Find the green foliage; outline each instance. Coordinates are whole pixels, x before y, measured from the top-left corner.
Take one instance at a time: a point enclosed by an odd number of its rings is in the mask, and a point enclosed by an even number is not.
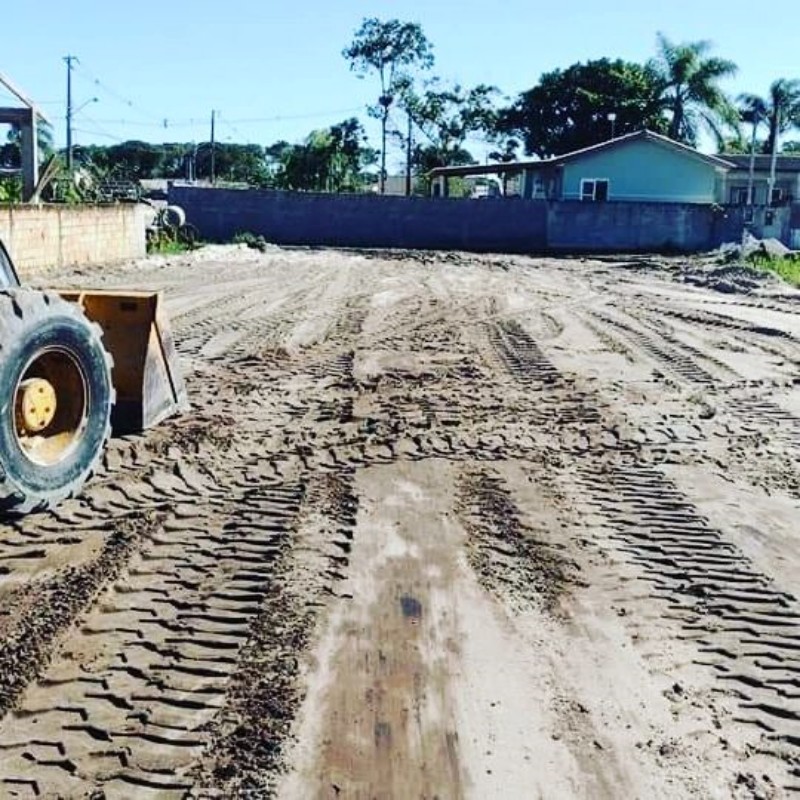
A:
[[[472,162],[471,156],[464,150],[464,143],[470,134],[480,132],[491,133],[496,126],[497,112],[492,101],[498,93],[497,88],[482,84],[470,89],[465,89],[457,84],[452,87],[442,87],[437,78],[430,82],[422,93],[418,95],[409,87],[403,96],[403,104],[413,121],[430,144],[417,149],[417,164],[427,171],[435,166],[446,166]],[[422,165],[419,157],[426,162]]]
[[[386,149],[387,127],[390,110],[397,94],[404,92],[409,80],[407,72],[414,69],[429,69],[434,61],[431,44],[425,36],[420,25],[416,23],[401,22],[395,19],[384,21],[374,18],[365,18],[349,46],[342,51],[342,55],[350,64],[351,69],[360,75],[377,72],[380,82],[380,93],[377,104],[370,112],[381,120],[380,187],[383,193],[386,171]]]
[[[5,177],[0,178],[0,204],[19,203],[22,201],[22,179],[16,175]]]
[[[740,106],[739,111],[742,122],[751,123],[754,134],[763,122],[767,126],[768,134],[761,147],[762,153],[771,154],[774,147],[777,151],[779,136],[793,128],[800,128],[800,80],[781,79],[774,80],[770,86],[768,96],[764,98],[754,94],[744,94],[739,96]]]
[[[147,252],[161,254],[176,254],[194,250],[201,246],[198,240],[197,230],[191,225],[179,226],[162,225],[147,230]]]
[[[717,84],[721,80],[737,73],[737,65],[729,60],[707,56],[711,46],[709,41],[674,44],[659,32],[657,57],[649,62],[648,68],[656,77],[662,107],[669,115],[668,135],[673,139],[692,145],[696,144],[700,128],[705,127],[713,133],[719,142],[723,142],[725,126],[735,126],[738,121],[738,111]]]
[[[416,23],[401,22],[395,19],[384,21],[374,18],[363,20],[350,45],[342,51],[342,55],[350,64],[352,70],[362,75],[374,71],[378,73],[381,85],[381,104],[390,99],[385,97],[395,91],[402,69],[414,66],[421,68],[430,68],[434,60],[431,44],[425,36],[420,25]]]
[[[89,145],[74,148],[75,164],[91,170],[94,174],[105,178],[137,181],[141,179],[166,178],[178,179],[187,177],[189,160],[193,158],[195,166],[194,173],[197,178],[209,179],[211,172],[211,142],[193,143],[173,143],[155,144],[139,141],[128,141],[112,146]],[[264,148],[258,145],[248,144],[214,143],[215,176],[221,180],[257,186],[270,186],[270,176]]]
[[[776,274],[784,280],[796,286],[800,286],[800,258],[795,254],[779,257],[773,256],[768,253],[759,251],[755,251],[748,256],[748,260],[751,264],[759,269]]]
[[[268,249],[269,245],[263,236],[254,234],[248,231],[244,231],[236,234],[232,240],[234,244],[244,244],[249,248],[259,250],[260,252],[264,252]]]
[[[193,249],[193,246],[166,235],[158,235],[147,241],[147,251],[149,254],[174,255],[184,253]]]
[[[658,39],[658,57],[642,64],[604,58],[544,73],[536,86],[520,95],[514,104],[500,113],[495,127],[498,135],[521,137],[527,153],[545,158],[584,148],[609,139],[613,133],[618,136],[646,128],[668,135],[674,139],[695,145],[701,126],[715,133],[721,148],[725,143],[724,131],[728,128],[736,129],[739,119],[738,112],[718,85],[719,81],[734,74],[737,66],[731,61],[708,56],[710,45],[704,41],[675,45],[660,33]],[[614,115],[613,124],[608,114]]]
[[[304,143],[295,145],[281,140],[267,147],[251,144],[216,143],[214,150],[214,170],[217,183],[235,183],[258,187],[329,191],[359,191],[368,180],[364,171],[377,159],[376,152],[367,146],[365,131],[358,120],[351,118],[325,129],[311,132]],[[71,181],[63,170],[54,183],[52,199],[67,202],[103,200],[96,192],[107,181],[137,181],[141,179],[179,179],[188,177],[189,160],[194,160],[194,177],[208,180],[211,174],[211,143],[175,143],[155,144],[138,141],[128,141],[112,146],[89,145],[74,148],[76,180]]]
[[[375,162],[376,153],[366,145],[366,136],[363,128],[356,118],[352,118],[327,129],[313,131],[303,144],[291,145],[284,143],[277,143],[270,152],[276,166],[273,177],[274,183],[278,188],[297,190],[340,192],[354,192],[362,189],[367,180],[364,169]]]
[[[742,136],[727,137],[720,143],[718,143],[718,154],[722,155],[729,154],[739,154],[737,155],[746,154],[750,152],[749,146]]]
[[[572,65],[564,70],[558,69],[543,75],[536,86],[520,95],[514,104],[500,112],[495,128],[498,133],[522,138],[526,153],[545,158],[597,144],[610,138],[613,129],[607,115],[615,113],[614,132],[618,136],[646,128],[662,133],[666,130],[660,97],[660,84],[655,73],[648,67],[618,59],[614,61],[604,58]]]

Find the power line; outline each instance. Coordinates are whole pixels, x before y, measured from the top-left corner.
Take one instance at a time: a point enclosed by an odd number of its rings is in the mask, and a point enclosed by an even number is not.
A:
[[[361,106],[355,108],[313,112],[295,115],[280,115],[265,117],[226,119],[221,117],[229,126],[234,125],[256,124],[268,122],[293,121],[293,120],[326,117],[346,113],[352,113],[361,110]],[[107,118],[101,121],[111,124],[121,124],[144,127],[165,127],[163,118],[157,122],[141,122],[119,118]],[[207,117],[197,118],[167,119],[168,127],[188,127],[198,125],[207,125]]]
[[[233,135],[237,137],[238,139],[245,140],[246,144],[250,144],[249,138],[245,136],[220,113],[219,114],[219,119]]]
[[[158,120],[158,124],[161,124],[166,127],[167,118],[157,117],[140,107],[137,103],[118,92],[101,80],[89,70],[82,63],[78,62],[80,73],[85,73],[86,78],[91,81],[94,86],[138,113],[142,116],[151,120]]]
[[[116,140],[118,142],[123,142],[124,140],[110,133],[98,124],[98,121],[89,116],[84,112],[78,112],[82,119],[86,122],[94,126],[94,133],[105,138]],[[86,129],[81,132],[87,133]]]
[[[97,129],[73,128],[74,132],[82,133],[94,136],[97,136],[111,140],[117,143],[124,143],[125,140]],[[76,145],[79,147],[85,147],[85,145]]]

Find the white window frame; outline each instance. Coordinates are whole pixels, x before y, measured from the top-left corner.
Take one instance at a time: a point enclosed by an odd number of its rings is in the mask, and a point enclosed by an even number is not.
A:
[[[546,198],[546,191],[545,182],[542,177],[533,177],[532,195],[532,199],[541,199]]]
[[[785,191],[783,187],[773,187],[771,191],[771,195],[769,199],[769,205],[773,206],[779,204],[783,202],[786,196]]]
[[[606,183],[606,200],[610,199],[610,179],[606,178],[581,178],[581,200],[587,202],[597,202],[597,183]],[[591,195],[587,191],[587,184],[591,184]]]

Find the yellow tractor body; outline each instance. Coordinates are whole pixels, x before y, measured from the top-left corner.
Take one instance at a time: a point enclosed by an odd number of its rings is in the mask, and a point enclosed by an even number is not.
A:
[[[0,241],[0,513],[18,514],[51,508],[60,501],[77,493],[97,466],[111,431],[129,433],[144,430],[189,407],[173,339],[160,293],[68,290],[57,293],[22,288],[10,259]]]
[[[163,298],[160,292],[148,293],[144,292],[86,291],[59,291],[63,298],[78,305],[89,320],[99,325],[103,332],[103,345],[113,359],[112,382],[117,395],[111,418],[114,433],[129,433],[153,427],[171,415],[188,407],[188,400],[169,323],[163,307]]]

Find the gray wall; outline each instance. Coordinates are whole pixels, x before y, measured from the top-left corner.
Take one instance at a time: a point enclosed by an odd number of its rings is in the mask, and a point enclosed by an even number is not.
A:
[[[544,204],[502,199],[468,200],[362,195],[346,195],[250,190],[202,189],[193,187],[171,186],[168,202],[184,207],[189,222],[197,226],[202,237],[213,240],[230,240],[236,233],[247,232],[263,235],[268,241],[283,245],[321,245],[351,247],[380,247],[485,251],[526,252],[545,249],[547,208]]]
[[[559,201],[526,200],[519,198],[464,199],[384,197],[368,195],[339,195],[171,186],[169,202],[183,207],[189,220],[206,240],[229,241],[236,233],[251,232],[277,244],[436,249],[460,249],[481,252],[602,251],[707,250],[723,242],[741,239],[744,208],[692,204]],[[774,209],[780,224],[785,216],[787,238],[789,209]]]

